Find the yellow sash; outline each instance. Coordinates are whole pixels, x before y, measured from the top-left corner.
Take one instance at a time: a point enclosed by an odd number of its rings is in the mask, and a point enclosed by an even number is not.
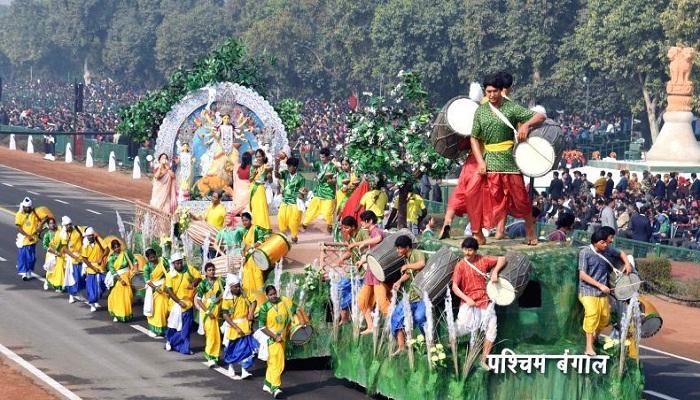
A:
[[[514,144],[514,141],[510,140],[501,142],[492,144],[486,144],[483,148],[488,152],[498,152],[507,151],[513,148]]]

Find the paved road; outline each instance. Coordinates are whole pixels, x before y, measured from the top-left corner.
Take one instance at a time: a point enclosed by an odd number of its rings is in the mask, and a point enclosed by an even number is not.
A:
[[[133,211],[129,203],[65,184],[27,174],[0,166],[0,290],[0,342],[85,399],[176,399],[245,397],[252,399],[269,399],[268,395],[261,392],[264,370],[262,365],[256,364],[254,380],[242,382],[232,381],[217,371],[206,369],[201,362],[202,339],[195,335],[194,350],[201,353],[189,357],[162,351],[163,342],[148,337],[134,326],[144,329],[145,323],[143,316],[130,324],[113,324],[105,312],[91,313],[85,304],[68,304],[66,295],[41,291],[41,281],[21,282],[15,272],[16,248],[14,244],[13,218],[8,211],[14,212],[24,196],[30,195],[37,205],[48,205],[58,217],[68,215],[79,224],[92,225],[103,234],[116,233],[115,209],[127,220]],[[700,363],[645,349],[642,354],[646,379],[645,397],[649,399],[700,399]],[[289,398],[308,399],[354,399],[367,398],[360,388],[333,377],[322,359],[303,362],[291,362],[284,378],[284,385]],[[141,315],[137,305],[134,315]]]
[[[127,220],[132,211],[128,203],[64,184],[0,167],[0,215],[0,308],[0,342],[85,399],[190,399],[201,398],[222,399],[234,396],[253,399],[270,399],[261,390],[265,365],[259,364],[254,367],[254,379],[242,382],[232,380],[215,370],[209,370],[202,363],[203,340],[195,334],[193,357],[163,351],[164,341],[150,338],[130,325],[146,327],[143,316],[130,324],[112,323],[106,312],[90,313],[87,305],[80,303],[68,304],[66,295],[41,290],[42,282],[37,279],[22,283],[15,271],[14,219],[7,210],[14,212],[24,196],[31,195],[36,205],[48,205],[58,217],[68,215],[79,224],[91,225],[104,234],[116,232],[115,209]],[[333,377],[324,360],[293,362],[284,377],[284,388],[290,399],[327,399],[334,396],[344,399],[366,398],[363,392],[349,383]],[[140,315],[140,307],[136,306],[135,315]],[[43,260],[42,252],[37,258]]]

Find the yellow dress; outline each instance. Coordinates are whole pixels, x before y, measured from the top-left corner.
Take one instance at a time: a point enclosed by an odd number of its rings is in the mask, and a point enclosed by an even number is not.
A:
[[[182,309],[183,313],[191,309],[193,305],[193,301],[196,289],[196,287],[190,287],[197,280],[202,278],[201,274],[198,269],[191,266],[187,266],[179,273],[174,269],[166,274],[166,287],[171,289],[178,298],[185,303],[186,306]],[[170,311],[175,303],[173,299],[169,299],[168,310]]]
[[[132,255],[126,251],[122,251],[118,254],[113,253],[109,256],[108,263],[108,267],[114,278],[114,285],[111,289],[108,299],[108,310],[111,316],[121,322],[129,322],[133,317],[132,307],[133,297],[133,293],[131,285],[131,279],[133,272],[129,266],[137,264]]]
[[[151,269],[148,264],[144,270],[144,279],[154,284],[160,291],[153,291],[153,305],[152,316],[147,318],[149,330],[159,335],[164,334],[167,328],[168,304],[169,297],[165,291],[165,277],[167,272],[163,257],[156,266]]]
[[[230,317],[236,325],[240,328],[244,335],[252,334],[251,323],[248,318],[253,299],[242,294],[239,296],[235,296],[229,299],[224,299],[222,303],[222,311]],[[232,328],[228,329],[227,339],[230,341],[236,340],[243,336],[236,330]]]
[[[211,315],[203,315],[205,340],[204,356],[208,360],[218,361],[221,353],[221,335],[219,325],[219,321],[224,285],[220,279],[215,279],[213,283],[206,278],[197,286],[197,298],[203,303],[206,308],[206,312]],[[198,312],[203,313],[203,309]]]
[[[219,230],[223,229],[225,219],[226,211],[226,207],[220,203],[215,207],[211,204],[207,207],[204,216],[205,221],[210,225]]]
[[[261,307],[258,315],[260,324],[264,324],[265,327],[272,332],[282,336],[282,342],[277,342],[271,339],[269,340],[267,365],[266,374],[264,385],[268,386],[273,392],[281,386],[281,376],[283,372],[285,364],[285,347],[293,317],[296,312],[296,305],[289,298],[282,296],[276,305],[268,301]]]
[[[250,208],[254,224],[266,230],[271,230],[271,225],[268,206],[265,189],[265,181],[267,174],[266,166],[261,166],[254,170],[252,178]]]
[[[249,256],[243,267],[242,278],[242,289],[247,295],[251,295],[262,290],[264,283],[263,271],[259,268],[257,266],[252,256]],[[249,248],[253,247],[256,242],[262,240],[263,230],[259,229],[255,226],[251,226],[243,237],[243,244]]]
[[[60,256],[56,256],[56,263],[53,271],[46,273],[46,278],[51,288],[57,290],[62,290],[64,281],[65,274],[64,267],[65,264],[64,257]],[[61,242],[60,233],[58,230],[53,236],[49,244],[49,248],[59,253],[60,253],[62,247]]]

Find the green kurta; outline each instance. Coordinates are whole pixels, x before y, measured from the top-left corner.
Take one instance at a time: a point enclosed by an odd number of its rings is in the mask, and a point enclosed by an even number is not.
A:
[[[317,174],[317,183],[314,192],[314,196],[326,200],[330,200],[335,199],[335,188],[333,183],[329,183],[326,178],[326,174],[336,174],[337,170],[334,164],[330,162],[323,164],[319,161],[315,161],[314,164],[314,168]]]
[[[166,258],[162,257],[160,258],[159,258],[158,262],[154,264],[149,261],[146,264],[143,270],[143,276],[145,281],[147,282],[151,280],[151,275],[152,275],[154,271],[161,262],[165,269],[166,273],[167,273],[169,262]]]
[[[54,236],[56,235],[57,231],[55,231],[47,230],[43,237],[42,241],[43,249],[48,250],[50,246],[50,244]]]
[[[495,144],[508,141],[514,141],[514,134],[513,130],[500,120],[498,116],[492,111],[488,102],[479,106],[475,114],[472,132],[472,137],[481,141],[486,145]],[[514,160],[512,148],[502,151],[485,151],[484,157],[487,167],[487,171],[495,172],[518,173],[520,172]],[[534,116],[534,112],[523,107],[510,100],[504,99],[502,104],[499,110],[511,123],[515,127],[527,121]]]
[[[296,205],[299,194],[299,190],[305,186],[305,178],[298,172],[292,176],[289,171],[280,171],[280,175],[285,182],[283,192],[283,202],[287,204],[292,204]]]

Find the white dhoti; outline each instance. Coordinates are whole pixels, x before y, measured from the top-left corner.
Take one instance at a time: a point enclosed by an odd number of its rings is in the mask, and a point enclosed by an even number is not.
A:
[[[464,303],[460,305],[456,321],[456,328],[458,336],[462,336],[474,332],[479,329],[484,331],[486,340],[493,342],[495,341],[497,332],[497,319],[493,303],[490,303],[487,308],[483,309],[475,306],[470,306]]]

